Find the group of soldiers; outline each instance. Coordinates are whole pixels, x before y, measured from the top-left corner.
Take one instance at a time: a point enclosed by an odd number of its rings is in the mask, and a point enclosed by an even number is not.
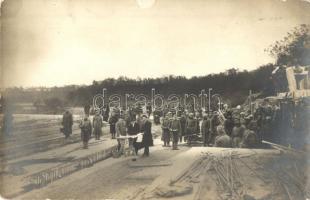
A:
[[[220,121],[220,114],[218,111],[210,113],[201,113],[197,112],[197,114],[180,111],[178,112],[168,112],[163,118],[161,128],[162,126],[162,139],[164,143],[164,146],[170,146],[170,141],[172,138],[172,148],[173,150],[177,149],[178,142],[182,142],[183,138],[185,142],[189,145],[196,141],[202,141],[204,146],[229,147],[256,147],[258,143],[258,138],[253,120],[243,120],[239,118],[233,119],[232,112],[225,112],[225,118]]]

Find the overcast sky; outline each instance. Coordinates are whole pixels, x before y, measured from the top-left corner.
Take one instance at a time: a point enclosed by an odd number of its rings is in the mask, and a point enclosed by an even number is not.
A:
[[[281,0],[156,0],[153,5],[149,7],[154,0],[6,0],[2,5],[2,56],[1,61],[5,86],[61,86],[67,84],[91,84],[93,80],[102,80],[108,77],[114,77],[125,76],[133,78],[140,77],[158,77],[170,74],[189,77],[221,72],[233,67],[250,70],[259,66],[275,61],[263,50],[276,41],[283,38],[289,30],[302,23],[310,24],[310,4],[305,1]]]

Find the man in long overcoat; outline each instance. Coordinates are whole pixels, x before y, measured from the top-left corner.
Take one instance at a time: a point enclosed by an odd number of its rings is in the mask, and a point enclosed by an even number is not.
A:
[[[62,131],[67,139],[72,133],[73,118],[71,112],[70,113],[67,109],[63,115],[62,122],[62,127],[63,125]]]
[[[151,131],[152,124],[148,118],[147,115],[143,115],[142,117],[143,121],[144,122],[143,127],[141,131],[143,132],[142,144],[140,146],[139,143],[136,147],[136,154],[138,154],[138,152],[139,148],[144,147],[144,152],[143,156],[149,156],[149,147],[152,146],[153,146],[153,139]]]

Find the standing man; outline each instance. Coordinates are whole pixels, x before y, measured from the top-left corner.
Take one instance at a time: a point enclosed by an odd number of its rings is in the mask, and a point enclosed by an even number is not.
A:
[[[100,140],[100,137],[102,134],[103,119],[102,116],[101,116],[99,111],[96,111],[96,113],[94,117],[93,118],[93,122],[94,132],[95,138],[96,140]]]
[[[162,127],[161,125],[162,131],[162,140],[164,141],[164,145],[162,146],[165,146],[163,147],[170,146],[170,135],[169,131],[170,121],[170,113],[167,113],[165,117],[163,118]]]
[[[136,120],[134,120],[129,123],[127,131],[129,136],[136,136],[140,131],[139,125]],[[134,146],[134,145],[136,142],[137,138],[130,138],[128,139],[129,143],[129,147],[130,151],[134,154],[136,153]]]
[[[211,121],[210,116],[209,118],[207,114],[206,113],[203,117],[203,121],[201,127],[202,136],[203,140],[203,145],[206,146],[210,144],[211,142],[211,129],[210,131],[211,125]]]
[[[126,122],[123,118],[125,117],[121,116],[120,115],[120,119],[119,117],[117,124],[116,122],[116,136],[118,137],[122,136],[126,136]],[[119,138],[117,139],[118,143],[118,151],[121,155],[122,154],[124,153],[125,139],[121,139]]]
[[[142,147],[144,147],[144,152],[143,156],[149,156],[149,147],[152,146],[153,146],[153,140],[151,130],[152,124],[148,119],[147,115],[142,115],[143,125],[143,130]],[[138,154],[138,148],[136,148],[136,154]]]
[[[225,131],[228,136],[231,136],[233,127],[234,127],[234,124],[231,112],[227,112],[225,118],[226,116],[225,122],[224,120],[224,125]]]
[[[105,121],[108,121],[109,116],[110,112],[110,108],[108,104],[106,105],[105,105],[103,109],[103,114],[102,112],[103,116],[103,120]]]
[[[212,114],[210,121],[211,119],[210,131],[211,129],[211,140],[210,138],[211,143],[214,143],[215,139],[215,138],[217,135],[217,126],[221,125],[220,124],[220,123],[217,112],[215,110]]]
[[[82,120],[79,126],[81,130],[81,138],[83,142],[83,148],[86,149],[88,148],[88,142],[90,138],[92,130],[92,128],[91,121],[87,118],[89,117],[85,116],[83,122]]]
[[[109,119],[110,128],[111,138],[114,139],[115,139],[115,135],[116,131],[115,129],[115,125],[118,120],[116,113],[117,112],[112,112],[112,114],[110,118]]]
[[[180,121],[176,116],[175,114],[172,118],[171,122],[170,123],[169,129],[171,133],[173,140],[172,150],[178,150],[177,144],[178,145],[179,136],[181,133],[181,126]]]
[[[72,132],[73,118],[71,112],[70,113],[67,109],[63,115],[62,122],[62,126],[63,126],[62,131],[64,134],[66,139],[67,138],[72,134]]]
[[[194,120],[194,114],[192,113],[190,113],[188,119],[187,119],[185,127],[186,127],[186,136],[188,145],[191,145],[191,141],[193,136],[196,134],[197,128],[197,122],[195,118]]]
[[[181,129],[179,137],[179,142],[182,142],[183,137],[185,134],[186,117],[184,111],[180,111],[181,115],[179,121],[180,119]]]

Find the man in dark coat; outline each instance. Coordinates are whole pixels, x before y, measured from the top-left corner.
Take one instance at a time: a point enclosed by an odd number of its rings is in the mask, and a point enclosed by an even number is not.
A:
[[[142,143],[140,144],[136,143],[137,145],[135,146],[136,150],[136,154],[138,154],[138,151],[139,149],[144,147],[144,152],[143,156],[149,156],[149,147],[152,146],[153,146],[153,140],[151,130],[152,124],[148,119],[147,115],[142,115],[143,122],[143,127],[141,131],[143,134]]]
[[[62,126],[63,126],[62,131],[64,134],[66,139],[67,138],[72,134],[72,132],[73,118],[71,113],[67,110],[63,115],[62,122]]]
[[[226,134],[229,136],[231,136],[233,127],[234,127],[234,122],[232,118],[232,115],[229,113],[227,113],[225,122],[224,121],[224,126]]]
[[[134,120],[130,122],[127,128],[127,132],[129,136],[136,136],[140,131],[139,125],[136,120]],[[129,142],[129,144],[130,152],[131,150],[134,155],[136,152],[134,146],[134,145],[136,142],[137,138],[129,138],[128,140]]]
[[[102,114],[103,118],[104,121],[108,121],[109,116],[110,112],[110,108],[109,105],[105,105],[103,109],[103,110]]]
[[[79,126],[81,130],[81,138],[83,142],[83,148],[86,149],[88,148],[88,142],[90,138],[92,130],[92,128],[91,121],[87,118],[89,117],[85,117],[83,121],[82,120]]]

